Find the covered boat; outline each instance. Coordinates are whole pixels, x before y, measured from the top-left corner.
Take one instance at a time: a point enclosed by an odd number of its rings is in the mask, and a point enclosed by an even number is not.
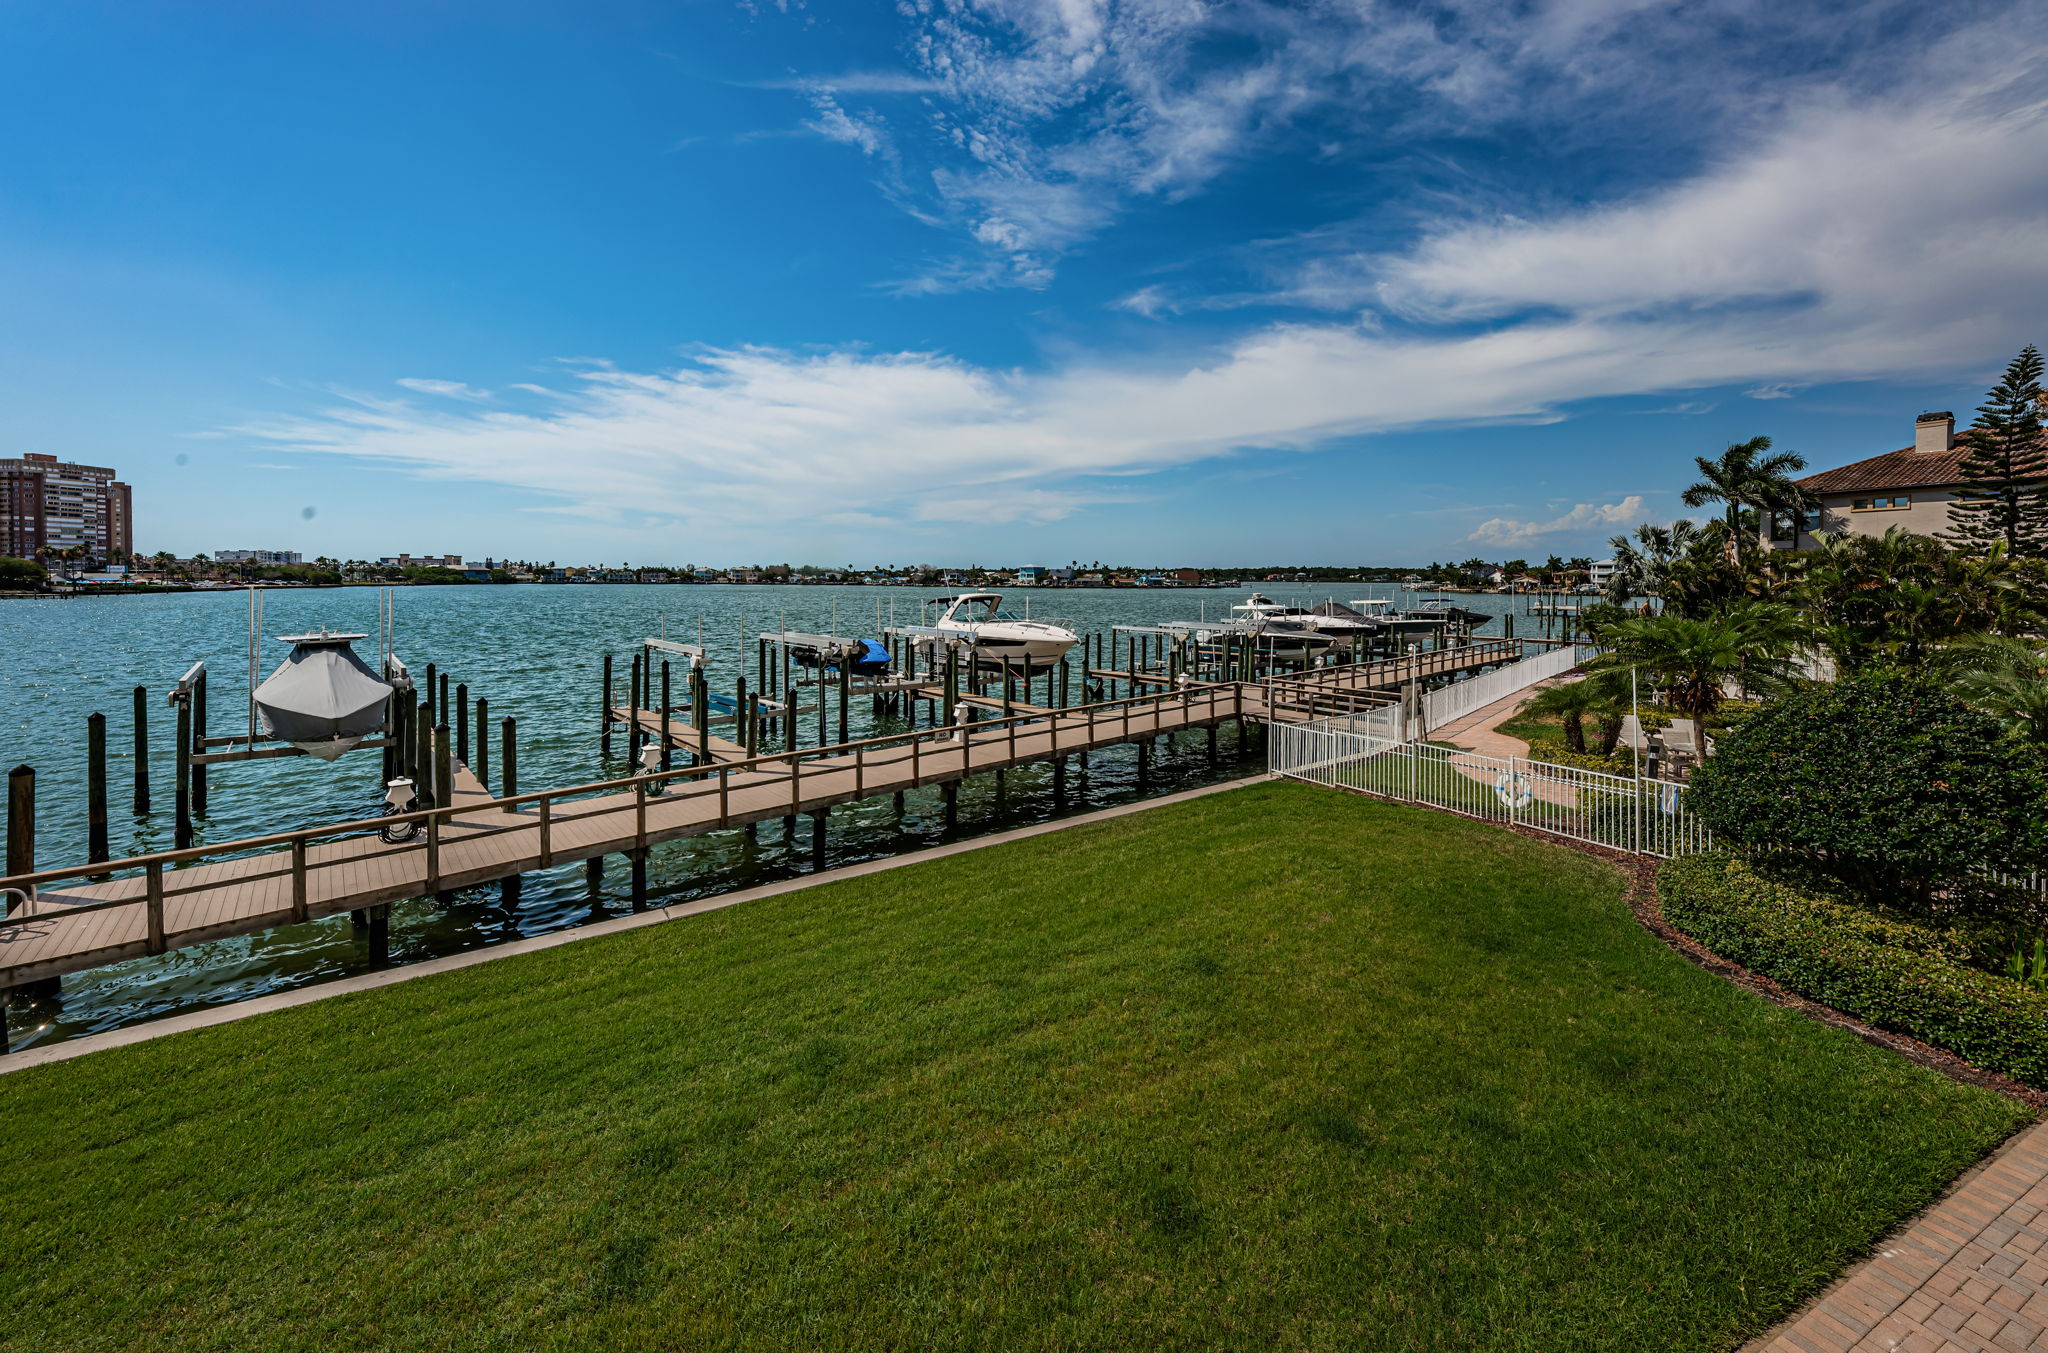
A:
[[[385,726],[386,704],[393,690],[352,651],[351,644],[366,634],[330,634],[323,629],[320,633],[279,637],[294,646],[289,656],[253,693],[263,733],[325,760],[333,760]]]

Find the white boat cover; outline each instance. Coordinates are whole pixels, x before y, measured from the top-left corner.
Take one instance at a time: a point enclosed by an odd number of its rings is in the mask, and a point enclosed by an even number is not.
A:
[[[386,702],[394,688],[376,676],[349,647],[359,635],[311,634],[285,637],[295,648],[255,693],[261,727],[266,735],[289,743],[321,759],[332,760],[384,726]]]

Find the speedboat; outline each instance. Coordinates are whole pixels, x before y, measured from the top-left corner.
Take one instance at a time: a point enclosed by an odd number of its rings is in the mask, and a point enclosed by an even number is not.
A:
[[[1378,633],[1383,626],[1360,613],[1328,602],[1311,610],[1276,602],[1255,591],[1246,601],[1231,607],[1232,614],[1251,627],[1260,639],[1283,648],[1323,648],[1340,641],[1363,639]],[[1313,636],[1322,642],[1309,642],[1304,636]]]
[[[384,727],[392,685],[376,676],[350,646],[367,634],[321,632],[279,637],[294,647],[286,659],[253,693],[263,733],[322,759],[331,761]]]
[[[996,593],[965,593],[952,597],[935,599],[926,605],[942,605],[946,608],[930,628],[942,642],[963,642],[975,665],[1027,675],[1054,667],[1079,641],[1078,633],[1061,625],[1023,619],[1001,609],[1001,595]]]

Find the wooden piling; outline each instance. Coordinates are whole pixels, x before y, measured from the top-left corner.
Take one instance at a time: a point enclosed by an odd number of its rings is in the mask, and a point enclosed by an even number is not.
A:
[[[145,686],[138,685],[133,690],[133,785],[132,812],[139,816],[148,814],[151,810],[150,780],[148,758],[147,712],[148,694]]]
[[[437,806],[450,806],[454,800],[453,749],[450,728],[444,723],[434,729],[435,756],[434,773]]]
[[[830,807],[820,807],[811,814],[813,826],[811,841],[811,850],[814,870],[823,870],[826,859],[827,830],[830,813]]]
[[[637,848],[627,852],[630,868],[630,900],[633,912],[642,912],[646,911],[648,890],[648,869],[649,849]]]
[[[843,744],[849,741],[848,716],[852,671],[852,653],[841,653],[838,665],[838,714],[837,721],[838,743]]]
[[[602,855],[590,857],[586,862],[586,884],[594,894],[601,889],[604,873],[604,859]]]
[[[469,740],[469,717],[470,705],[468,688],[466,683],[456,686],[456,714],[454,725],[456,740],[455,758],[466,766],[471,764]]]
[[[664,658],[661,665],[661,702],[657,724],[660,731],[661,752],[660,767],[664,772],[672,768],[671,751],[671,740],[667,734],[667,724],[672,704],[672,675],[670,662]]]
[[[501,721],[501,775],[500,798],[509,798],[517,796],[516,721],[508,716]]]
[[[87,728],[88,845],[86,858],[90,864],[109,860],[108,794],[106,757],[106,719],[103,713],[95,712],[88,717]]]
[[[957,781],[946,781],[941,786],[944,809],[945,825],[948,830],[956,828],[958,824],[958,793],[959,785]]]
[[[440,806],[435,783],[434,769],[436,764],[432,738],[434,722],[434,705],[431,696],[419,705],[415,715],[415,785],[418,798],[422,807]]]
[[[438,704],[436,713],[432,721],[438,725],[445,725],[450,722],[451,696],[450,676],[443,672],[439,679]]]
[[[370,964],[375,967],[385,967],[389,961],[389,926],[390,904],[386,903],[366,908],[368,923],[368,956]]]
[[[480,783],[488,789],[490,764],[488,702],[485,697],[479,697],[476,702],[475,731],[475,746],[476,760],[470,767]]]
[[[7,875],[16,876],[35,872],[35,787],[36,771],[24,763],[12,769],[8,774]]]
[[[208,674],[202,669],[192,690],[192,709],[190,751],[196,753],[203,751],[207,729],[208,689]],[[204,763],[191,762],[188,771],[190,786],[190,814],[196,818],[207,814],[207,767]]]
[[[601,732],[600,747],[601,756],[609,758],[611,751],[610,745],[613,701],[613,655],[607,651],[603,656]]]
[[[191,808],[191,786],[192,716],[189,692],[179,694],[176,703],[174,781],[174,849],[187,849],[193,845],[193,826]]]
[[[639,713],[645,706],[645,694],[642,688],[642,654],[636,654],[630,663],[628,708],[629,713],[627,758],[637,766],[643,728]]]

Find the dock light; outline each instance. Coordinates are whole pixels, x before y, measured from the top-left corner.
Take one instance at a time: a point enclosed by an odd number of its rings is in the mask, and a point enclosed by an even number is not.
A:
[[[651,740],[640,748],[638,757],[643,774],[650,775],[657,774],[661,770],[662,748]],[[666,787],[665,783],[650,785],[648,792],[653,795],[664,794]]]
[[[955,719],[957,729],[953,741],[963,744],[968,741],[968,727],[972,721],[973,717],[971,708],[963,704],[957,708]]]
[[[415,802],[415,782],[409,777],[398,777],[387,782],[386,803],[386,816],[401,814],[411,810]],[[419,825],[416,821],[387,825],[380,829],[380,839],[389,844],[401,844],[412,841],[419,833]]]

